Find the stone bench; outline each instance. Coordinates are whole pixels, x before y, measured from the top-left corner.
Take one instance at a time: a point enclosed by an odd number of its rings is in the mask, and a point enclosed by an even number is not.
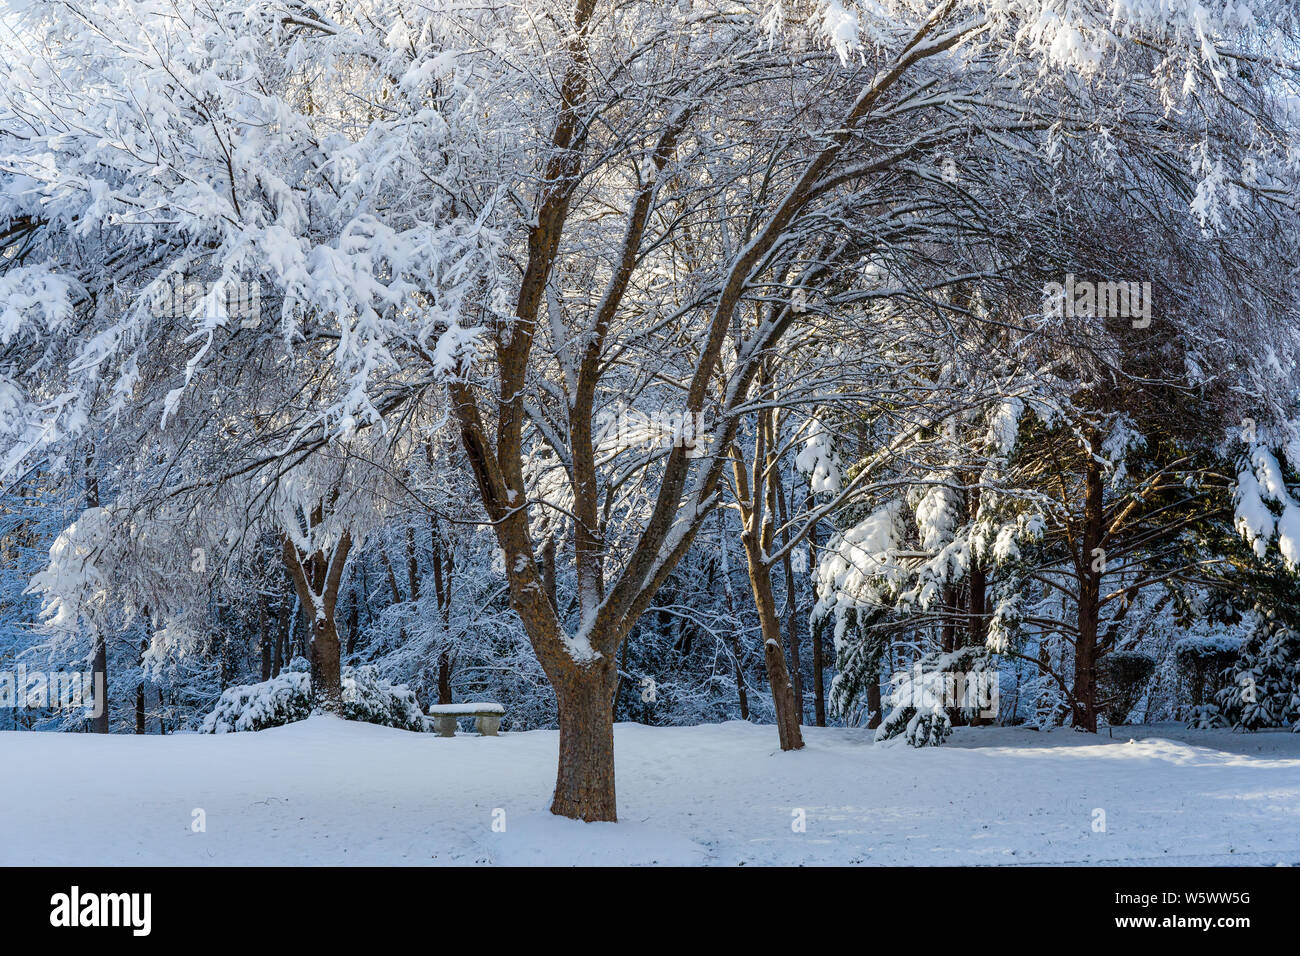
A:
[[[453,737],[456,733],[458,720],[463,717],[476,717],[476,730],[483,736],[498,736],[500,721],[505,712],[502,705],[492,702],[476,702],[444,705],[429,705],[428,710],[428,717],[432,719],[437,733],[443,737]]]

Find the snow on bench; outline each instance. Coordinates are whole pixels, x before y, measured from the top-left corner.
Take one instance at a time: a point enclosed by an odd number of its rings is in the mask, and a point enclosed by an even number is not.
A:
[[[470,716],[476,717],[476,730],[483,736],[497,736],[501,717],[506,711],[501,704],[493,702],[470,702],[461,704],[432,705],[428,706],[428,716],[433,720],[439,736],[448,737],[455,736],[458,718]]]

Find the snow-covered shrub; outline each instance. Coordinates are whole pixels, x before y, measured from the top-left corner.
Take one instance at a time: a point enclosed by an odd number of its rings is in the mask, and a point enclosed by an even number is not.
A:
[[[1192,722],[1198,725],[1226,724],[1239,729],[1252,730],[1270,727],[1289,727],[1300,733],[1300,634],[1270,613],[1243,644],[1235,662],[1223,672],[1224,685],[1214,697],[1214,703],[1197,709]]]
[[[891,709],[877,730],[875,740],[880,741],[901,735],[913,747],[938,746],[952,733],[954,713],[972,717],[987,707],[997,707],[996,695],[989,696],[981,685],[982,680],[997,680],[996,670],[988,667],[989,659],[984,647],[974,646],[943,654],[926,656],[905,673],[893,675],[891,689],[883,702]]]
[[[427,730],[423,713],[414,693],[404,685],[393,685],[382,679],[370,666],[345,668],[342,677],[344,715],[346,719],[372,723],[419,732]]]
[[[240,731],[255,731],[306,719],[312,712],[309,674],[300,669],[287,668],[277,676],[258,684],[232,686],[223,692],[214,710],[204,718],[201,730],[205,733],[224,733]]]
[[[313,713],[308,663],[303,658],[296,658],[277,677],[256,684],[233,686],[223,692],[215,709],[204,718],[202,728],[203,733],[223,733],[261,730],[305,719]],[[382,679],[370,667],[346,668],[342,672],[343,716],[347,719],[420,732],[427,730],[422,711],[413,692],[403,685],[392,685]]]

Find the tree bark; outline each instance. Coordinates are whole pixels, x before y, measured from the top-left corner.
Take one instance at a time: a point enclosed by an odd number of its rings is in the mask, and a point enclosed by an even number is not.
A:
[[[106,734],[110,733],[110,717],[109,710],[107,644],[105,634],[96,626],[94,631],[93,646],[92,683],[95,707],[101,712],[92,718],[91,729],[94,733]],[[100,507],[100,495],[97,477],[94,471],[93,449],[87,452],[85,464],[87,480],[86,485],[86,497],[88,509]],[[99,700],[101,687],[103,700]]]
[[[136,693],[136,712],[135,731],[138,736],[146,733],[145,692],[145,681],[142,673],[138,678]],[[148,649],[148,639],[142,639],[140,646],[140,664],[143,665],[144,655]]]
[[[267,607],[268,597],[263,592],[259,597],[258,621],[261,664],[261,679],[264,683],[271,678],[272,660],[271,635],[268,625],[268,618]]]
[[[734,625],[739,622],[733,586],[731,579],[730,563],[723,534],[723,525],[722,512],[718,510],[715,514],[718,527],[718,545],[721,558],[721,573],[730,622]],[[733,627],[728,633],[728,646],[732,654],[737,686],[739,710],[742,720],[749,721],[749,709],[747,689],[741,659],[741,647],[737,632]]]
[[[790,551],[786,550],[782,560],[786,590],[786,627],[790,647],[791,677],[798,722],[802,724],[804,697],[802,677],[799,626],[796,618],[797,604],[797,593]],[[780,520],[782,524],[782,543],[789,543],[788,516],[784,491],[778,475],[771,479],[775,484]]]
[[[783,641],[771,580],[771,565],[768,560],[774,537],[773,516],[776,499],[772,482],[776,480],[774,462],[770,460],[768,449],[776,443],[769,441],[770,415],[760,414],[757,422],[754,455],[751,465],[752,473],[748,474],[742,454],[737,446],[733,446],[732,456],[737,498],[742,520],[741,540],[746,554],[751,590],[760,622],[766,672],[771,689],[780,745],[783,751],[803,748],[799,711],[786,663]]]
[[[100,712],[92,718],[91,727],[92,732],[107,735],[110,731],[110,720],[108,694],[108,670],[106,637],[97,630],[95,634],[92,670],[92,686],[94,690],[96,709]],[[100,695],[101,687],[103,692],[101,702]]]
[[[1097,729],[1096,670],[1102,570],[1093,566],[1099,563],[1093,552],[1102,547],[1104,530],[1103,495],[1104,491],[1102,470],[1093,453],[1099,446],[1100,436],[1093,429],[1088,436],[1090,447],[1085,466],[1084,528],[1082,538],[1082,551],[1078,565],[1079,590],[1078,605],[1078,630],[1075,650],[1074,699],[1076,727],[1095,733]]]
[[[825,661],[823,642],[823,626],[816,626],[811,629],[812,633],[814,680],[814,716],[816,726],[822,727],[826,726],[826,715],[824,677]],[[810,559],[808,569],[813,570],[817,557],[817,530],[815,520],[807,533]],[[815,506],[812,492],[810,487],[806,499],[806,511],[811,512]]]
[[[558,766],[552,813],[590,822],[616,820],[616,801],[614,768],[612,696],[617,672],[611,660],[603,658],[595,664],[586,667],[570,666],[566,674],[555,681],[558,705],[560,734]]]
[[[764,659],[767,676],[772,693],[780,746],[783,751],[799,749],[803,747],[799,715],[792,684],[786,664],[781,632],[771,585],[770,569],[754,554],[750,554],[750,580],[759,616],[764,645]],[[747,544],[747,553],[752,548]]]
[[[304,614],[312,614],[308,625],[312,691],[316,706],[328,713],[342,715],[341,648],[335,622],[335,610],[342,573],[351,545],[350,534],[344,532],[328,555],[320,550],[304,558],[287,535],[283,541],[283,557],[293,579]]]

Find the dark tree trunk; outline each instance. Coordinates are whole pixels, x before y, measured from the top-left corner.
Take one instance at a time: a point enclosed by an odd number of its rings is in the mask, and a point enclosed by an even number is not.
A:
[[[95,707],[99,713],[91,718],[91,729],[95,733],[106,734],[110,732],[110,717],[109,710],[107,644],[106,636],[97,628],[94,634],[92,674],[92,691]],[[86,498],[88,508],[98,508],[100,504],[99,486],[94,469],[93,449],[86,454]]]
[[[104,634],[96,632],[95,638],[92,671],[92,682],[95,707],[98,713],[92,717],[91,728],[93,733],[106,734],[110,733],[110,716],[109,712],[107,644]]]
[[[812,627],[814,683],[814,714],[816,726],[822,727],[826,726],[825,687],[824,682],[825,658],[823,644],[823,626]],[[810,570],[814,567],[817,559],[817,529],[814,521],[808,532],[809,553],[810,557],[809,566]],[[806,510],[811,512],[814,504],[811,488],[806,499]]]
[[[355,651],[357,634],[359,627],[359,600],[360,596],[354,586],[351,595],[351,604],[348,621],[348,632],[346,646],[346,652],[350,657]]]
[[[282,591],[279,612],[278,625],[276,631],[272,665],[272,678],[279,675],[285,662],[285,651],[291,624],[291,614],[292,610],[288,594]]]
[[[867,725],[867,729],[874,729],[880,726],[883,719],[882,706],[882,697],[880,689],[879,674],[878,672],[870,676],[867,687],[867,699],[870,715]]]
[[[1093,554],[1101,548],[1103,537],[1103,478],[1100,464],[1090,455],[1086,459],[1084,514],[1081,559],[1079,563],[1078,631],[1075,649],[1074,699],[1076,727],[1095,733],[1097,729],[1097,698],[1096,673],[1100,604],[1100,588],[1103,571],[1099,565],[1105,560]],[[1100,436],[1093,432],[1088,436],[1095,449]]]
[[[782,560],[786,590],[786,627],[790,648],[792,686],[798,721],[802,724],[804,700],[801,663],[800,632],[797,619],[797,592],[790,553],[787,549]],[[789,539],[788,526],[788,515],[784,491],[778,477],[774,477],[780,520],[783,526],[782,533],[783,542],[788,543]]]
[[[739,621],[730,570],[730,562],[727,554],[722,522],[722,512],[718,510],[715,514],[718,527],[718,545],[721,558],[721,573],[729,618],[734,627],[727,632],[727,643],[732,655],[735,673],[741,719],[747,721],[749,717],[749,708],[747,690],[741,659],[741,645],[734,626]]]
[[[268,623],[267,603],[269,599],[266,594],[261,594],[259,604],[259,640],[261,663],[261,680],[264,682],[270,679],[272,668],[272,638]]]
[[[943,600],[946,613],[940,632],[940,646],[943,653],[952,653],[956,648],[956,617],[958,613],[956,588],[951,584],[946,584],[944,588]]]
[[[145,686],[142,680],[137,686],[136,692],[135,723],[135,731],[137,735],[142,735],[146,733],[145,692]]]
[[[437,692],[439,705],[452,704],[451,678],[453,667],[453,663],[449,649],[444,648],[440,653],[438,659]]]

